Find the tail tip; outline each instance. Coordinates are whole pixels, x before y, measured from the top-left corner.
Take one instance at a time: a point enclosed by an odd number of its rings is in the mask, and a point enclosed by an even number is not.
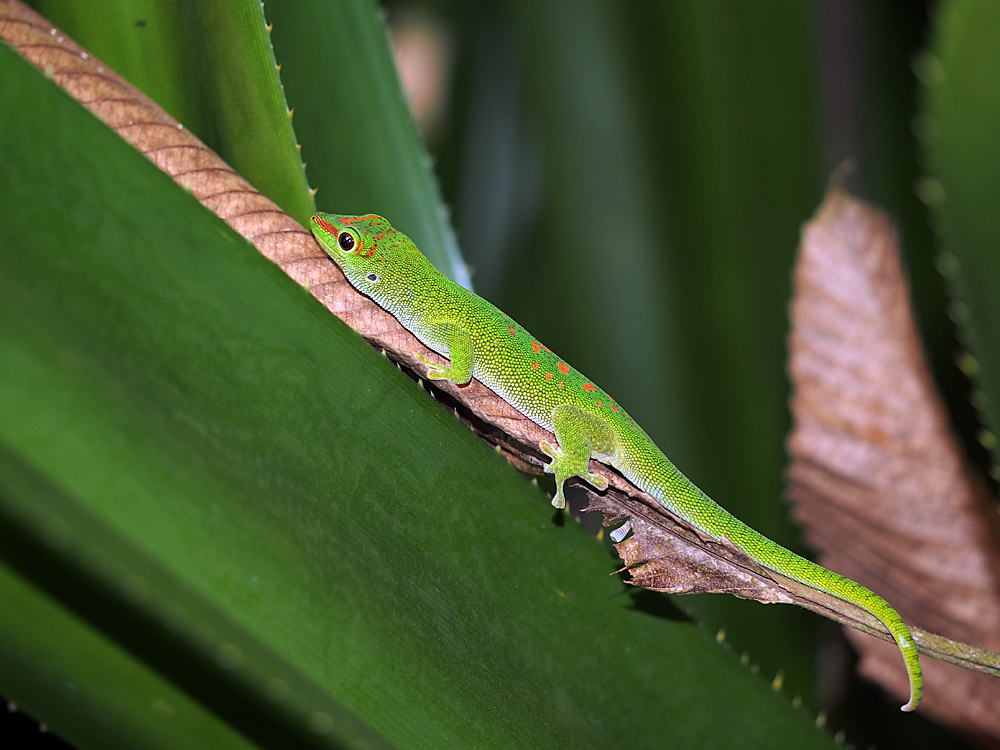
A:
[[[911,683],[911,688],[910,697],[907,703],[900,708],[904,712],[912,712],[917,708],[921,700],[921,694],[922,692],[919,687]]]

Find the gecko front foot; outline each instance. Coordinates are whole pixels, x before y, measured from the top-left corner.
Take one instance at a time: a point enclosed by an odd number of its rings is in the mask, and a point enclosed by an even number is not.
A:
[[[446,380],[454,383],[452,368],[432,361],[421,354],[417,354],[417,359],[428,368],[426,375],[427,379],[432,380]]]

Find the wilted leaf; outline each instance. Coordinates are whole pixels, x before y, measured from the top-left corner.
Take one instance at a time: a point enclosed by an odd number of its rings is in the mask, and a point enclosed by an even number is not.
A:
[[[899,256],[896,234],[887,217],[833,187],[815,218],[805,227],[795,277],[790,354],[795,424],[790,439],[789,494],[812,547],[820,552],[820,563],[864,584],[887,599],[908,623],[992,650],[1000,649],[1000,559],[991,498],[980,480],[971,471],[949,425],[947,413],[934,387],[911,313],[908,289]],[[924,659],[926,690],[922,710],[963,730],[1000,739],[1000,681]],[[861,671],[900,697],[908,694],[906,676],[895,646],[847,631],[862,656]]]

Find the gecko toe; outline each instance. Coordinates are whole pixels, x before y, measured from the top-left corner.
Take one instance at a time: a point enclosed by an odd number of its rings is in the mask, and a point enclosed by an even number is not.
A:
[[[585,479],[594,487],[600,491],[606,490],[609,484],[607,479],[601,475],[593,474],[588,474]]]

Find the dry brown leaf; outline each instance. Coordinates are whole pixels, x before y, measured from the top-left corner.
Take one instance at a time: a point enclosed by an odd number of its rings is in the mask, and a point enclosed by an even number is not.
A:
[[[416,355],[442,361],[387,313],[353,289],[306,229],[284,213],[144,95],[31,10],[15,0],[0,0],[0,37],[30,62],[51,76],[57,83],[219,216],[335,314],[398,363],[417,373],[425,371]],[[591,509],[604,513],[606,525],[629,521],[634,535],[616,545],[636,585],[669,592],[725,592],[767,603],[792,602],[884,639],[891,639],[884,627],[866,611],[765,570],[731,546],[705,539],[694,529],[666,513],[657,500],[639,490],[613,469],[593,461],[590,470],[608,477],[611,489],[602,497],[591,492]],[[463,387],[438,380],[435,384],[453,400],[465,422],[521,469],[538,473],[545,464],[538,446],[541,440],[554,441],[554,436],[528,419],[476,380]],[[923,652],[973,668],[1000,671],[1000,658],[915,630],[914,637]]]
[[[839,187],[833,187],[815,218],[804,228],[795,278],[790,349],[794,426],[790,438],[789,494],[810,545],[820,553],[820,562],[883,595],[910,624],[989,649],[1000,650],[1000,564],[995,503],[970,468],[950,427],[946,410],[935,389],[911,312],[908,287],[901,265],[895,230],[883,214],[851,198]],[[1000,681],[944,664],[924,661],[925,697],[921,710],[968,733],[1000,741]],[[847,631],[861,655],[861,671],[902,699],[908,694],[907,680],[896,650],[892,645]]]

